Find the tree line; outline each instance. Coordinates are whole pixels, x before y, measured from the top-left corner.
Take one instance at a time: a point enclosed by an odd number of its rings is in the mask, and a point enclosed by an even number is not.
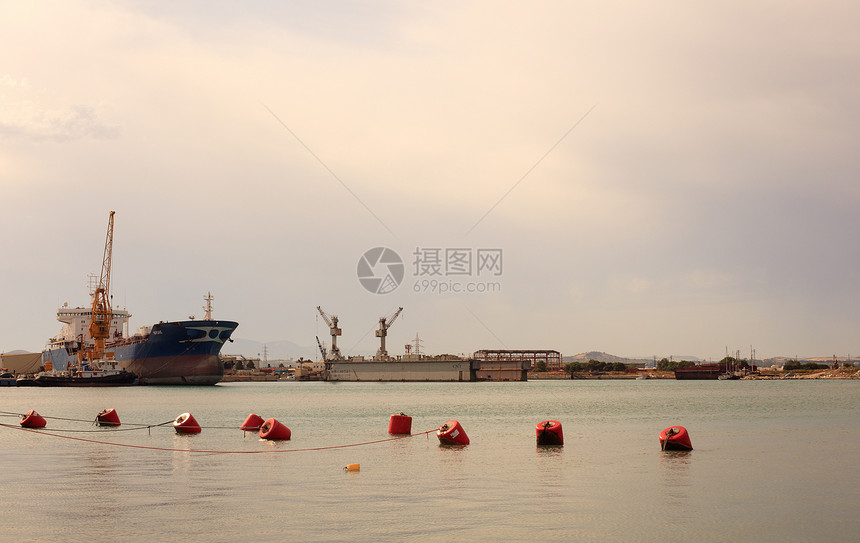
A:
[[[564,365],[564,369],[567,373],[584,372],[593,372],[602,371],[606,372],[610,371],[621,372],[628,370],[632,367],[620,362],[603,362],[592,359],[587,362],[573,362]]]

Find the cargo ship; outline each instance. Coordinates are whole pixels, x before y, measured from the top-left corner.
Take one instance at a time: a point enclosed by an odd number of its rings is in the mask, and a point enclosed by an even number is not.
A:
[[[125,332],[130,314],[125,310],[114,309],[112,313],[109,336],[105,343],[105,350],[111,353],[120,368],[136,374],[141,385],[214,385],[222,379],[224,372],[219,354],[224,343],[229,340],[239,323],[212,319],[209,310],[204,320],[160,322],[151,326],[141,327],[135,334],[127,336]],[[42,365],[49,370],[62,371],[75,364],[79,350],[92,347],[92,340],[86,336],[92,317],[92,310],[88,308],[71,308],[65,303],[57,312],[57,319],[64,324],[59,334],[50,339],[47,347],[42,354]]]

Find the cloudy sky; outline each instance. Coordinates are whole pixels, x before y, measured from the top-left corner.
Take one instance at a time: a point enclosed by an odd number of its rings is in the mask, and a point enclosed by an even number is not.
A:
[[[142,325],[202,315],[203,295],[215,295],[215,317],[239,321],[236,337],[267,342],[286,340],[309,346],[328,335],[315,306],[340,316],[343,351],[375,352],[377,319],[406,307],[388,334],[392,354],[418,333],[427,352],[467,353],[482,348],[548,348],[568,354],[599,350],[623,356],[723,356],[726,349],[765,356],[860,356],[860,250],[858,246],[860,187],[860,8],[856,2],[431,2],[2,2],[0,6],[0,289],[0,350],[39,350],[58,329],[57,305],[88,306],[87,273],[99,273],[109,210],[116,210],[112,279],[113,306],[129,308],[133,330]],[[373,294],[358,279],[358,262],[373,247],[388,247],[403,260],[403,279],[393,292]],[[384,262],[370,269],[371,279],[397,268]]]

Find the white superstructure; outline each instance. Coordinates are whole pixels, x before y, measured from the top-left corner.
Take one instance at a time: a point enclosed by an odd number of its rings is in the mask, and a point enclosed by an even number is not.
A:
[[[57,320],[65,324],[57,335],[49,339],[48,349],[67,348],[76,343],[75,347],[91,346],[93,341],[88,332],[92,316],[91,308],[84,308],[80,307],[70,308],[67,302],[57,312]],[[127,336],[127,326],[130,315],[125,309],[114,309],[110,327],[110,335],[108,342]]]

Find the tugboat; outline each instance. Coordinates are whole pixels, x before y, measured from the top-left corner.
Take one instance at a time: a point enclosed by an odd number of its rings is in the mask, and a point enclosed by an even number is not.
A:
[[[102,386],[120,386],[133,385],[137,378],[136,374],[117,368],[117,362],[110,360],[100,360],[98,361],[83,362],[80,366],[67,371],[55,372],[41,372],[34,379],[35,385],[48,387],[69,386],[83,386],[87,387]]]

